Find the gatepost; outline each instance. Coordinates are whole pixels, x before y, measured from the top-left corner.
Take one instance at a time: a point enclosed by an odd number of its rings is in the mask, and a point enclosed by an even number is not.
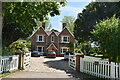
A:
[[[16,55],[19,55],[19,59],[18,62],[19,60],[18,65],[18,69],[23,69],[23,59],[24,53],[20,52],[22,53],[16,53]]]
[[[84,55],[80,54],[77,54],[76,57],[76,71],[80,72],[80,59],[81,57],[84,58]]]

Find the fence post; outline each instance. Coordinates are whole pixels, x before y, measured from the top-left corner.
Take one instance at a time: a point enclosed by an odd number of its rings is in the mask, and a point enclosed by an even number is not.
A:
[[[110,73],[111,78],[115,78],[115,63],[113,62],[111,62],[111,67],[110,71],[111,69],[111,75]]]
[[[19,65],[18,63],[18,69],[22,69],[23,67],[23,57],[24,57],[23,53],[16,53],[16,55],[19,55],[19,61],[18,59],[19,63],[18,61]]]
[[[76,71],[80,71],[80,64],[81,66],[80,61],[81,56],[83,59],[84,55],[79,55],[81,54],[77,55],[76,56]]]
[[[80,57],[80,72],[83,72],[83,59],[84,58]]]
[[[17,66],[16,66],[18,70],[19,64],[19,55],[17,55],[17,64],[16,62]]]
[[[69,56],[68,61],[70,67],[70,53]]]
[[[2,69],[1,71],[2,65],[1,67],[2,63],[2,57],[0,55],[0,73],[2,73]]]

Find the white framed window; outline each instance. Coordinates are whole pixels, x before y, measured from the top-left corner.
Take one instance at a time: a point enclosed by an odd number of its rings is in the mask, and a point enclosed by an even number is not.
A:
[[[37,35],[37,39],[36,42],[44,42],[44,35]]]
[[[69,51],[69,48],[67,47],[61,47],[61,54],[66,54],[64,53]]]
[[[55,39],[53,34],[51,37],[51,42],[54,42]]]
[[[44,51],[44,47],[42,46],[37,46],[37,51],[43,53]]]
[[[69,37],[70,36],[62,36],[61,39],[62,37],[61,42],[64,43],[69,43],[70,42]]]

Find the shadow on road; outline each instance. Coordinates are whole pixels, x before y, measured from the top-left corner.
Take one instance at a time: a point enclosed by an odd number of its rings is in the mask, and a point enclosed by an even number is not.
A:
[[[46,63],[48,67],[57,69],[58,70],[63,70],[67,73],[65,74],[69,74],[69,76],[71,76],[73,78],[79,78],[81,80],[97,80],[92,78],[93,77],[87,76],[86,75],[79,72],[77,72],[71,69],[68,64],[68,61],[60,60],[51,60],[53,61],[48,61],[44,62],[45,65]]]

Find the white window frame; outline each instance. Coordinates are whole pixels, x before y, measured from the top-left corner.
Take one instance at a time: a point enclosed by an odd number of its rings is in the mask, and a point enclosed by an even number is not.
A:
[[[70,37],[69,36],[61,36],[61,43],[70,43]],[[63,41],[64,39],[64,37],[67,37],[67,41]]]
[[[69,47],[61,47],[61,54],[65,54],[63,51],[63,49],[67,49],[66,53],[67,52],[69,51]]]
[[[42,35],[37,35],[37,39],[36,42],[44,42],[44,37],[46,36]],[[42,41],[39,41],[39,36],[42,36]]]
[[[44,53],[44,46],[37,46],[37,50],[38,52],[38,47],[42,47],[42,52],[39,53]]]
[[[51,35],[51,42],[54,42],[55,38],[54,35]]]

